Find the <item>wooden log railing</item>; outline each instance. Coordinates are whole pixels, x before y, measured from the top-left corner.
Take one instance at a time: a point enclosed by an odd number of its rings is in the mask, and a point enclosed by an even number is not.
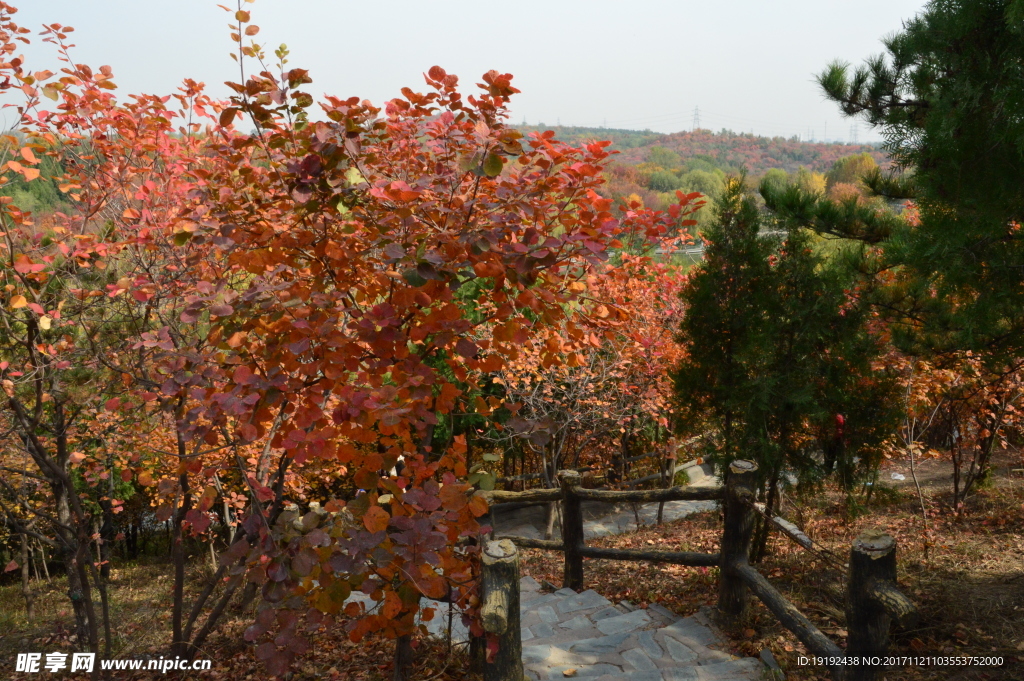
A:
[[[481,614],[483,629],[498,638],[498,650],[491,660],[486,660],[485,645],[476,647],[483,655],[483,671],[484,681],[520,681],[524,678],[523,671],[520,614],[520,571],[518,549],[511,541],[506,539],[487,542],[482,553],[481,562],[482,601]]]
[[[888,647],[892,623],[904,628],[916,621],[917,607],[896,587],[896,542],[889,535],[878,532],[862,534],[852,545],[849,562],[847,616],[848,639],[845,651],[823,633],[748,562],[757,512],[764,512],[755,501],[759,469],[753,461],[736,460],[728,468],[725,486],[692,489],[683,487],[636,491],[614,491],[581,488],[579,471],[559,471],[559,488],[521,492],[481,492],[490,502],[560,502],[562,507],[562,541],[502,535],[499,539],[519,547],[564,552],[563,586],[579,591],[585,587],[584,558],[642,561],[704,567],[720,567],[718,610],[726,621],[741,622],[750,615],[750,595],[756,596],[813,655],[834,660],[829,670],[836,681],[878,681],[882,668],[863,663],[866,657],[882,657]],[[585,543],[581,502],[634,503],[669,501],[674,500],[721,500],[725,511],[720,553],[705,553],[589,547]],[[780,517],[767,518],[803,547],[811,550],[813,543],[799,528]],[[862,664],[843,664],[843,657],[861,655]],[[493,676],[487,681],[504,681],[520,676]]]

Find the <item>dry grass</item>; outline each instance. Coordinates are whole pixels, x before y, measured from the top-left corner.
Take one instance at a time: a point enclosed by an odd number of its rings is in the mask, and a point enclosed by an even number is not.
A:
[[[151,560],[138,562],[113,571],[109,589],[112,608],[113,658],[147,658],[165,655],[169,646],[171,627],[171,566],[165,562]],[[72,652],[75,648],[73,641],[73,620],[66,592],[66,578],[55,577],[51,583],[33,584],[37,591],[35,620],[27,621],[19,584],[0,587],[0,659],[9,671],[18,652]],[[376,637],[352,644],[341,627],[313,634],[310,654],[301,659],[287,677],[288,681],[307,681],[326,679],[341,681],[386,681],[391,679],[394,642]],[[220,631],[211,637],[207,646],[197,657],[214,661],[211,671],[194,673],[112,672],[113,681],[138,681],[144,679],[224,679],[249,681],[268,678],[262,664],[255,658],[253,645],[244,642],[242,635],[255,614],[235,612],[227,617]],[[453,651],[444,642],[431,640],[415,641],[414,678],[435,681],[455,681],[469,678],[465,672],[468,665],[466,652],[457,646]],[[186,581],[188,596],[194,596],[210,573],[208,563],[202,559],[190,565]],[[13,674],[5,679],[37,679],[40,674]],[[61,678],[79,678],[65,673]]]

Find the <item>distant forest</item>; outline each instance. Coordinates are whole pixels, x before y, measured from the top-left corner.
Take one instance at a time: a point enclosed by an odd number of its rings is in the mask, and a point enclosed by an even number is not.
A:
[[[616,152],[606,170],[607,183],[602,193],[616,200],[640,200],[646,207],[663,209],[675,201],[675,191],[700,192],[707,197],[710,209],[720,196],[727,176],[745,173],[752,184],[768,179],[774,182],[793,182],[810,191],[825,192],[837,198],[859,192],[858,178],[862,173],[887,162],[884,153],[877,146],[802,142],[795,139],[761,137],[724,131],[716,133],[706,130],[668,134],[634,130],[561,126],[517,126],[525,134],[552,129],[559,140],[576,145],[598,140],[609,140]],[[7,184],[0,188],[0,196],[11,197],[16,206],[44,218],[56,211],[74,211],[73,202],[58,189],[63,170],[54,156],[45,156],[39,168],[40,177],[29,183],[19,173],[11,173]],[[19,136],[9,134],[0,138],[0,157],[7,158],[22,141]],[[712,218],[712,210],[703,210],[699,216],[700,226]]]
[[[715,217],[714,209],[725,188],[727,176],[745,174],[749,185],[756,186],[764,181],[774,184],[794,184],[809,192],[827,195],[836,201],[856,197],[860,201],[870,201],[860,180],[865,174],[888,164],[887,155],[876,145],[807,142],[779,137],[770,138],[724,131],[714,133],[708,130],[664,134],[648,131],[560,126],[517,126],[524,133],[553,130],[557,139],[575,145],[598,140],[610,140],[616,152],[606,170],[607,183],[601,193],[619,202],[639,201],[647,208],[665,209],[675,201],[675,191],[698,192],[706,196],[707,206],[697,214],[699,234]]]
[[[880,165],[886,165],[886,155],[878,145],[832,143],[800,141],[796,138],[764,137],[724,130],[717,133],[702,129],[691,132],[680,132],[668,134],[645,131],[571,126],[516,126],[523,134],[552,129],[559,140],[574,144],[600,139],[612,141],[611,149],[621,152],[615,158],[616,162],[628,165],[637,165],[646,161],[651,147],[661,147],[676,153],[683,159],[702,156],[726,172],[746,171],[750,176],[760,176],[770,169],[780,169],[790,173],[798,171],[802,167],[815,172],[826,173],[839,158],[866,152]]]

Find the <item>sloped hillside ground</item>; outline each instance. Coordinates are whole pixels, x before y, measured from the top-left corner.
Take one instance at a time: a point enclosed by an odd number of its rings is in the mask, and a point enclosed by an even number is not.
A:
[[[904,655],[1002,655],[1006,662],[1002,668],[905,668],[890,671],[887,681],[975,681],[1024,679],[1024,463],[1017,454],[997,457],[994,482],[970,498],[961,519],[949,507],[951,468],[946,461],[926,461],[917,469],[932,532],[931,544],[925,545],[920,502],[907,464],[897,464],[883,471],[878,489],[854,517],[848,517],[845,497],[835,488],[810,499],[786,497],[783,514],[798,524],[820,545],[840,558],[863,529],[883,528],[898,538],[901,587],[918,603],[922,615],[916,629],[896,633],[894,652]],[[586,560],[586,586],[613,602],[627,601],[643,610],[655,606],[687,618],[716,603],[717,570],[602,560]],[[170,605],[162,582],[170,578],[170,566],[151,559],[114,572],[111,588],[118,657],[157,657],[166,649],[170,628]],[[845,641],[842,570],[775,534],[771,539],[772,552],[759,569],[806,615],[837,642]],[[18,584],[0,586],[0,659],[7,679],[31,679],[40,675],[11,675],[16,652],[72,651],[65,581],[56,576],[50,584],[38,588],[35,621],[27,622]],[[373,638],[353,644],[339,628],[314,635],[312,653],[298,663],[288,681],[320,679],[374,681],[390,679],[394,642]],[[728,652],[744,658],[770,649],[791,681],[827,681],[824,670],[797,664],[805,648],[756,600],[752,619],[742,626],[726,629]],[[721,530],[720,512],[714,510],[626,534],[587,539],[590,545],[624,548],[651,548],[717,552]],[[266,679],[262,665],[241,635],[255,613],[235,612],[219,635],[214,636],[203,656],[213,660],[213,668],[198,679]],[[414,678],[447,681],[469,678],[464,647],[437,640],[418,640]],[[523,574],[561,586],[562,570],[561,554],[524,549]],[[115,672],[115,681],[186,678],[174,673]],[[192,563],[189,589],[198,589],[209,567],[204,557]]]
[[[812,499],[787,498],[783,514],[799,524],[817,543],[837,557],[845,557],[854,538],[865,529],[878,528],[890,532],[898,541],[900,586],[919,606],[921,617],[915,629],[896,633],[893,652],[903,655],[954,655],[1003,656],[1004,667],[911,667],[889,670],[887,681],[969,681],[1024,679],[1024,475],[1019,455],[1000,457],[993,483],[970,498],[964,516],[958,519],[949,506],[951,465],[943,461],[928,462],[918,472],[933,534],[929,547],[925,544],[920,502],[905,463],[885,470],[870,502],[848,518],[846,498],[834,488]],[[701,606],[716,604],[717,570],[602,560],[585,561],[586,585],[613,601],[627,600],[643,608],[655,603],[683,616],[699,612]],[[811,554],[777,534],[771,535],[771,554],[758,569],[822,630],[841,645],[845,642],[843,570],[830,561]],[[740,656],[758,655],[762,649],[770,649],[791,681],[827,681],[825,669],[798,665],[798,658],[808,652],[755,598],[754,617],[742,626],[726,629],[731,638],[731,652]],[[591,540],[597,546],[717,552],[722,527],[719,511],[711,511],[669,524],[646,528],[636,533]],[[536,579],[561,584],[562,564],[560,555],[536,550],[525,550],[524,571]],[[892,480],[892,472],[906,479]]]
[[[519,130],[525,134],[552,129],[557,139],[574,144],[607,139],[613,143],[609,148],[617,153],[614,157],[615,162],[627,165],[637,165],[647,161],[651,149],[657,146],[676,153],[684,160],[702,156],[722,169],[737,171],[745,170],[752,176],[760,176],[770,169],[776,168],[792,173],[803,167],[815,172],[824,173],[840,158],[865,152],[871,155],[880,166],[889,163],[886,155],[879,146],[863,144],[846,144],[802,141],[795,138],[767,137],[724,131],[717,133],[701,129],[693,131],[664,134],[642,131],[561,126],[518,126]]]

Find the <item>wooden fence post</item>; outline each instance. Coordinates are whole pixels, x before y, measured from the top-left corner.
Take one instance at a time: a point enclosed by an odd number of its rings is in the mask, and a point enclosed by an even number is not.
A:
[[[917,617],[916,606],[896,588],[897,567],[896,560],[896,542],[889,534],[876,530],[869,530],[862,533],[853,543],[850,555],[847,596],[847,656],[884,656],[888,649],[890,624],[894,621],[902,626],[910,625]],[[860,665],[847,665],[849,681],[876,681],[885,668]]]
[[[581,488],[581,476],[577,471],[565,470],[559,472],[558,477],[562,491],[562,534],[564,550],[564,566],[563,587],[579,591],[583,589],[584,579],[582,549],[584,545],[583,520],[580,499],[575,492]]]
[[[747,460],[735,460],[730,464],[726,483],[725,516],[721,547],[720,579],[718,609],[728,619],[739,622],[748,615],[750,598],[748,588],[732,567],[737,564],[747,565],[755,517],[755,512],[752,506],[756,490],[756,475],[758,468],[757,463]]]
[[[482,554],[481,569],[483,600],[481,611],[484,630],[498,636],[498,649],[492,660],[484,664],[484,681],[523,681],[522,650],[520,616],[520,575],[519,556],[516,546],[508,539],[487,542]]]

